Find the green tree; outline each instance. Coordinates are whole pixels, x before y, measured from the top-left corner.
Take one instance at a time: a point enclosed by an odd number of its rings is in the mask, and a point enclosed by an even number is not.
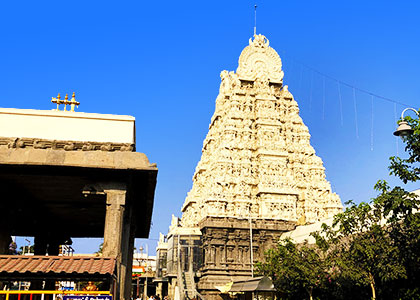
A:
[[[376,299],[378,285],[400,278],[406,278],[406,274],[405,269],[398,256],[399,250],[397,245],[392,239],[385,221],[383,217],[383,206],[379,203],[372,203],[372,205],[363,202],[357,205],[352,202],[348,202],[345,212],[336,216],[331,227],[324,226],[324,235],[315,235],[319,243],[327,244],[331,248],[329,261],[334,261],[334,265],[339,268],[341,277],[359,286],[370,286],[372,299]]]
[[[365,291],[370,291],[371,299],[420,299],[420,201],[418,196],[399,187],[390,188],[385,181],[379,181],[374,187],[380,194],[369,203],[363,202],[357,205],[350,200],[345,211],[335,217],[331,227],[324,224],[321,232],[312,234],[316,240],[316,246],[296,245],[289,240],[280,242],[277,248],[266,251],[265,262],[257,264],[259,272],[272,278],[277,289],[288,297],[295,299],[301,296],[302,291],[306,291],[311,300],[315,290],[325,299],[347,299],[350,292],[353,299],[366,299]],[[420,120],[407,117],[406,121],[415,129],[412,135],[404,137],[408,158],[390,157],[390,174],[401,179],[403,183],[419,181],[420,177]],[[365,288],[355,289],[356,285]],[[357,289],[359,295],[355,295]]]
[[[398,283],[399,290],[403,290],[404,294],[400,297],[407,297],[407,299],[420,299],[420,290],[418,282],[420,282],[420,215],[418,212],[420,208],[419,199],[414,195],[409,193],[402,189],[397,187],[391,190],[387,184],[382,182],[380,187],[383,191],[382,196],[378,201],[382,201],[386,207],[385,213],[390,218],[392,229],[391,233],[400,250],[400,254],[406,268],[407,274],[407,280]],[[398,177],[403,183],[416,182],[420,179],[420,124],[418,118],[413,119],[407,116],[405,120],[413,128],[413,133],[403,137],[408,158],[391,157],[389,169],[390,173]]]
[[[97,250],[94,254],[97,256],[102,256],[103,254],[103,241],[99,246],[98,252]]]
[[[420,159],[420,132],[419,119],[413,119],[409,117],[406,117],[405,120],[411,126],[414,131],[412,134],[402,137],[403,140],[406,145],[405,150],[409,157],[404,159],[399,157],[390,157],[390,165],[389,167],[390,173],[400,178],[404,183],[411,182],[417,182],[420,178],[420,169],[419,165]]]
[[[380,193],[370,204],[364,203],[357,205],[351,202],[345,212],[336,216],[334,223],[336,229],[324,227],[324,240],[321,234],[317,236],[318,241],[328,245],[334,245],[335,251],[336,263],[339,264],[341,274],[349,280],[361,285],[370,285],[372,292],[372,297],[375,298],[377,286],[381,284],[382,298],[399,299],[412,299],[420,297],[420,291],[418,285],[420,278],[420,215],[418,211],[420,207],[420,202],[417,196],[399,187],[390,188],[385,181],[378,181],[374,188]],[[402,138],[406,145],[407,158],[391,157],[389,166],[390,174],[398,177],[405,183],[420,180],[420,131],[419,120],[407,117],[406,120],[414,130],[413,134]]]
[[[311,247],[306,244],[297,245],[288,239],[278,243],[277,248],[268,250],[265,255],[265,261],[257,263],[257,272],[264,275],[271,277],[276,288],[280,293],[290,298],[294,298],[301,294],[302,290],[306,291],[309,299],[313,299],[314,290],[321,288],[328,276],[322,253],[315,247]]]
[[[383,181],[379,181],[375,187],[383,192],[374,200],[377,205],[382,205],[383,209],[383,215],[386,220],[386,227],[390,237],[394,244],[397,248],[398,260],[404,267],[407,276],[405,280],[396,281],[393,285],[389,286],[400,299],[420,299],[420,291],[418,282],[420,281],[420,216],[419,212],[420,206],[420,201],[418,196],[412,193],[409,193],[400,187],[396,187],[391,190],[389,186]]]

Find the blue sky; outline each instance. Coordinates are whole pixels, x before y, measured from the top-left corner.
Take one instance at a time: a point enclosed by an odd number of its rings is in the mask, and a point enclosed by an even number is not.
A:
[[[150,241],[138,240],[136,246],[148,244],[149,252],[153,254],[159,232],[167,233],[171,214],[180,215],[180,209],[191,186],[194,169],[200,158],[202,144],[208,129],[220,83],[221,70],[236,70],[239,55],[253,33],[254,19],[254,3],[258,5],[257,32],[266,35],[271,45],[281,56],[285,73],[284,81],[299,103],[301,115],[311,134],[311,143],[324,162],[328,179],[342,200],[366,201],[375,196],[373,185],[379,179],[388,179],[388,157],[397,154],[403,155],[403,144],[391,136],[395,128],[395,113],[398,117],[404,106],[373,97],[373,109],[370,95],[357,91],[340,83],[342,106],[340,110],[337,80],[417,108],[420,92],[420,33],[419,4],[415,1],[241,1],[113,1],[6,1],[0,3],[0,107],[54,109],[50,97],[75,91],[80,104],[79,111],[131,115],[136,116],[137,136],[137,151],[146,153],[150,161],[158,164],[159,171]],[[74,246],[78,252],[94,252],[97,248],[97,240],[76,240]],[[325,77],[305,66],[310,67],[335,79]],[[400,181],[390,178],[390,183],[400,185]]]

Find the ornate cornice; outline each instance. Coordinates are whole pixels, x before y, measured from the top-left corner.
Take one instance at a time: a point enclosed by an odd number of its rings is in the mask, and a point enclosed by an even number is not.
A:
[[[69,141],[55,140],[51,140],[31,138],[20,138],[0,137],[0,147],[15,148],[24,148],[47,149],[52,149],[70,151],[124,151],[135,152],[135,144],[119,143],[111,143],[91,142]]]

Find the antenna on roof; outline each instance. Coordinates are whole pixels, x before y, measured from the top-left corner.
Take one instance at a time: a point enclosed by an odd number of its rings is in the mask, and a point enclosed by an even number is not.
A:
[[[257,6],[255,3],[254,8],[254,36],[256,35],[256,31],[257,17]]]

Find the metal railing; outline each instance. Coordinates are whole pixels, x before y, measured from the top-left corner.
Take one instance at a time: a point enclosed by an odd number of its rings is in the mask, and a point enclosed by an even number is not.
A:
[[[194,297],[198,297],[197,296],[202,300],[206,300],[204,298],[198,291],[195,283],[194,274],[192,267],[192,265],[187,273],[190,278],[192,286],[192,288],[194,292]]]
[[[17,300],[21,300],[21,295],[30,295],[29,300],[33,300],[33,295],[88,295],[112,295],[110,291],[75,291],[53,290],[0,290],[0,296],[2,299],[1,295],[5,295],[5,300],[9,300],[11,294],[12,295],[18,295]],[[56,298],[55,296],[54,299]]]

